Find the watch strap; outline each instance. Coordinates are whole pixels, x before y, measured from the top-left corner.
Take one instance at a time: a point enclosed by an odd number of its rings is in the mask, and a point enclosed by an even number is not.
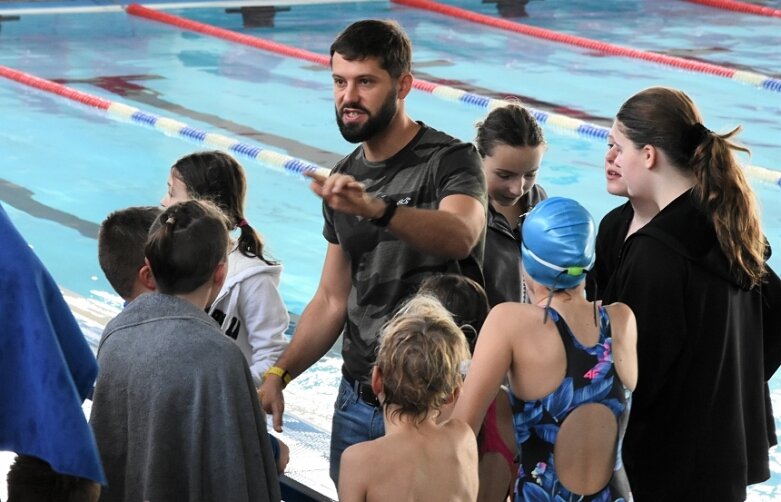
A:
[[[283,382],[284,386],[290,383],[292,377],[288,371],[284,369],[277,366],[271,366],[264,374],[264,379],[270,374],[278,376]]]
[[[387,227],[395,213],[398,207],[398,202],[391,197],[385,194],[381,194],[377,196],[377,197],[385,202],[386,207],[383,213],[380,217],[368,220],[373,224],[379,227]]]

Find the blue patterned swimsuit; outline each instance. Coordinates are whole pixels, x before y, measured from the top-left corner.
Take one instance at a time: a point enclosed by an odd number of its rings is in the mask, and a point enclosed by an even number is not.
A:
[[[630,394],[616,373],[613,361],[609,319],[604,309],[600,307],[599,311],[600,327],[599,340],[594,346],[584,347],[574,336],[565,322],[554,309],[549,308],[549,316],[555,323],[565,348],[567,366],[565,378],[556,390],[542,399],[531,401],[519,400],[511,391],[510,396],[516,440],[521,452],[521,462],[515,487],[515,502],[561,502],[582,501],[621,502],[632,499],[621,461],[620,447],[629,413]],[[608,407],[615,415],[619,425],[614,472],[610,482],[597,493],[586,496],[572,493],[559,482],[554,465],[554,447],[561,424],[574,409],[588,403],[599,403]]]

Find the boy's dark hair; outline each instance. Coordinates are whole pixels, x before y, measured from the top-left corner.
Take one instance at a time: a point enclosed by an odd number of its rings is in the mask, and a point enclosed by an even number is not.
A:
[[[487,296],[483,288],[475,281],[459,274],[448,273],[431,276],[425,279],[421,284],[418,290],[418,294],[429,295],[439,300],[442,304],[451,314],[456,324],[461,328],[469,343],[470,351],[474,350],[476,339],[488,314],[490,308]]]
[[[161,293],[174,295],[192,292],[209,280],[218,264],[226,261],[229,241],[228,234],[229,223],[226,218],[214,204],[206,201],[189,200],[169,207],[161,214],[152,226],[145,250],[146,257],[149,261],[158,289]]]
[[[7,474],[8,494],[8,502],[97,502],[100,492],[100,484],[88,479],[61,474],[54,471],[48,463],[35,457],[23,455],[18,455]]]
[[[124,299],[128,299],[133,294],[133,286],[139,270],[144,264],[144,250],[151,225],[162,211],[159,207],[146,206],[144,207],[131,207],[113,212],[102,222],[98,236],[98,256],[100,265],[107,279],[116,292]]]
[[[411,71],[412,49],[411,43],[409,38],[397,22],[390,20],[363,20],[351,24],[337,36],[330,48],[331,59],[336,51],[345,59],[349,61],[360,61],[370,58],[378,58],[381,68],[388,72],[393,79],[397,79],[402,75]]]
[[[221,151],[215,150],[192,153],[181,158],[171,167],[172,175],[182,181],[186,188],[189,196],[194,199],[208,200],[217,205],[230,221],[230,229],[239,227],[241,233],[238,240],[238,250],[247,257],[257,257],[269,264],[274,263],[263,256],[263,241],[244,217],[244,207],[247,185],[245,173],[240,163],[232,156]]]

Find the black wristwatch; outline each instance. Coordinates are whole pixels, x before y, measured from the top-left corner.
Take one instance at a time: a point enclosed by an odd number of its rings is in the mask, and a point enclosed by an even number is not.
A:
[[[379,227],[386,227],[390,222],[397,209],[398,205],[397,201],[391,197],[385,194],[378,194],[377,197],[385,202],[386,208],[381,216],[373,219],[369,219],[369,222]]]

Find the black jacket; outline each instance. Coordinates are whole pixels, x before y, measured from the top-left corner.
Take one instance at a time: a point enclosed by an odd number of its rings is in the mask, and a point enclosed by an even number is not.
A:
[[[768,479],[768,449],[771,444],[767,416],[771,417],[766,382],[778,367],[779,337],[777,315],[764,318],[771,303],[779,306],[778,285],[745,289],[738,285],[720,248],[709,218],[700,212],[688,191],[666,207],[646,225],[623,242],[632,208],[623,207],[608,214],[600,228],[602,261],[593,275],[604,283],[604,303],[620,301],[629,305],[637,316],[639,378],[623,448],[623,456],[633,493],[637,502],[675,500],[744,501],[746,485]],[[771,273],[768,280],[779,280]]]
[[[488,211],[486,241],[483,265],[483,271],[486,292],[491,306],[506,302],[522,302],[522,280],[520,247],[521,239],[520,232],[517,224],[511,225],[504,216],[497,212],[489,202]],[[521,202],[528,212],[541,201],[547,198],[545,190],[536,183],[527,194],[522,198]]]

